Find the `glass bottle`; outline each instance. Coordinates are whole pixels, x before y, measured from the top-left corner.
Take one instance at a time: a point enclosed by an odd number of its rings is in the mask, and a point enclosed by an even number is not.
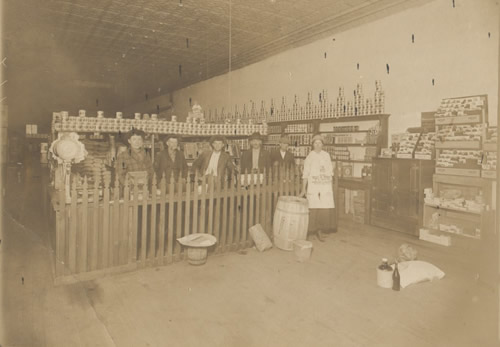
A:
[[[400,289],[400,276],[397,263],[396,261],[394,271],[392,276],[393,280],[393,285],[392,289],[396,291],[399,291]]]

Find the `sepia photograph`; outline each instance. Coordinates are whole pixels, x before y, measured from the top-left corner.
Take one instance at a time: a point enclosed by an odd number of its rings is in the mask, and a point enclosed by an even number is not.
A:
[[[499,173],[497,169],[500,60],[500,0],[0,0],[0,347],[500,347]]]

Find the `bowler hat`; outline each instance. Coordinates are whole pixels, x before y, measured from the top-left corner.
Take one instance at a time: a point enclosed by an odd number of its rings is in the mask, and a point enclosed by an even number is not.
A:
[[[279,143],[286,144],[290,144],[290,140],[287,136],[283,136],[279,139]]]
[[[225,137],[218,135],[214,136],[213,136],[209,139],[209,143],[212,145],[214,141],[220,141],[224,143],[225,145],[226,143],[227,142]]]
[[[259,132],[255,132],[249,137],[249,141],[255,140],[259,140],[262,141],[261,134]]]

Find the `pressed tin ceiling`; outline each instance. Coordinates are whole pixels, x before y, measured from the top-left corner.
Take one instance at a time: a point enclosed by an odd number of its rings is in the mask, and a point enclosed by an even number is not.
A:
[[[87,79],[94,82],[115,80],[119,78],[128,83],[134,83],[144,90],[156,90],[159,86],[165,91],[170,91],[228,71],[229,65],[229,53],[231,53],[231,69],[239,68],[293,47],[299,46],[334,32],[339,28],[381,13],[390,13],[393,9],[405,7],[410,3],[419,1],[390,0],[173,0],[7,0],[7,9],[11,8],[17,16],[7,16],[7,39],[13,40],[17,24],[34,11],[37,20],[33,19],[50,38],[51,46],[56,46],[57,50],[51,49],[52,54],[62,54],[79,69],[87,74]],[[37,43],[28,40],[22,44],[28,49]]]

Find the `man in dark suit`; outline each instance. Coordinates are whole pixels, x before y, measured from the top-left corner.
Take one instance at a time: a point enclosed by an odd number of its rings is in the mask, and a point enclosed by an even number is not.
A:
[[[167,185],[169,184],[172,176],[177,183],[180,177],[184,179],[187,177],[188,167],[184,155],[178,148],[178,138],[174,136],[169,136],[166,140],[167,148],[160,152],[155,162],[155,169],[157,176],[159,182],[164,174],[165,176]]]
[[[286,171],[290,171],[291,176],[294,172],[295,168],[295,159],[293,154],[288,149],[290,142],[289,138],[286,136],[281,136],[279,143],[279,149],[275,150],[276,151],[271,152],[271,158],[273,166],[273,170],[278,169],[280,174],[285,174]]]
[[[241,160],[241,173],[263,172],[264,170],[269,171],[271,167],[271,160],[269,152],[262,148],[262,139],[260,133],[256,132],[251,135],[249,139],[250,145],[250,149],[242,153]]]
[[[230,155],[223,150],[226,144],[226,139],[221,136],[213,136],[210,140],[211,150],[204,151],[193,163],[192,168],[197,171],[201,175],[212,175],[217,178],[222,182],[226,176],[226,174],[231,175],[235,168],[231,160]]]

